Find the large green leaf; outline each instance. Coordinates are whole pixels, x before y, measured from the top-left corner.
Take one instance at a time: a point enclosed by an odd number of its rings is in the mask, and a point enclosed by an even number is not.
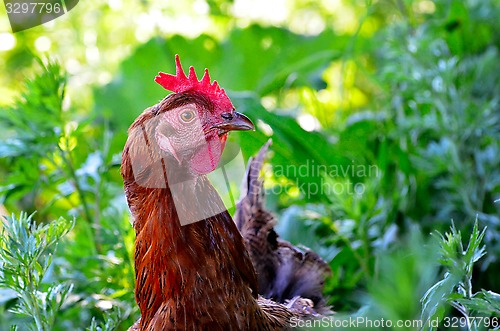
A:
[[[336,145],[330,143],[325,135],[317,132],[307,132],[290,116],[277,114],[267,111],[256,96],[243,95],[233,98],[235,105],[255,121],[261,121],[269,125],[273,131],[272,139],[273,143],[271,148],[273,152],[272,163],[276,174],[283,174],[291,180],[298,187],[308,200],[315,200],[322,197],[326,197],[323,187],[324,183],[323,179],[325,167],[333,166],[346,167],[351,161],[344,157],[344,153],[337,149]],[[258,129],[250,139],[241,139],[241,145],[244,155],[253,155],[270,138]]]

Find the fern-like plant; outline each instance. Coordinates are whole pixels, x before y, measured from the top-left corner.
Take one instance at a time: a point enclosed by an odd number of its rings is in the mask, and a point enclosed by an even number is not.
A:
[[[51,330],[55,323],[58,313],[72,289],[73,285],[68,283],[50,284],[44,283],[44,278],[48,271],[58,243],[73,227],[74,222],[61,218],[47,224],[37,224],[33,219],[33,214],[28,216],[25,212],[17,216],[5,217],[0,238],[0,286],[11,290],[17,298],[17,303],[11,312],[31,317],[32,323],[22,327],[30,330],[45,331]],[[18,325],[14,325],[10,330],[16,330]]]

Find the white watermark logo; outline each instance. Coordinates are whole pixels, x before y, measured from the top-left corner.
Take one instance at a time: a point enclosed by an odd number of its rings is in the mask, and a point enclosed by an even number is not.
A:
[[[130,134],[134,143],[128,150],[135,182],[142,187],[149,188],[169,189],[176,208],[181,226],[209,218],[235,207],[235,191],[245,174],[245,166],[243,157],[238,145],[226,141],[226,132],[214,132],[205,128],[191,106],[186,105],[153,117],[132,128]],[[298,190],[308,199],[318,194],[331,196],[347,194],[361,196],[366,191],[363,182],[353,183],[345,179],[349,177],[358,178],[379,176],[378,166],[357,164],[337,165],[328,165],[316,164],[314,160],[308,160],[302,165],[275,166],[272,170],[275,178],[285,177],[295,179],[282,185],[273,185],[271,191],[276,195],[287,192],[291,186]],[[206,182],[205,175],[209,177],[217,192]],[[200,208],[190,208],[196,205]]]
[[[366,189],[364,182],[360,181],[355,183],[348,178],[356,178],[359,180],[376,177],[380,177],[380,171],[377,165],[356,164],[353,160],[350,164],[334,164],[330,165],[318,164],[313,160],[308,159],[304,164],[298,165],[274,166],[272,170],[275,177],[296,178],[284,185],[274,186],[271,188],[272,194],[278,195],[284,192],[288,192],[293,187],[297,188],[306,199],[310,199],[317,195],[335,196],[344,195],[353,195],[362,196]],[[303,177],[313,179],[308,181],[302,181]]]
[[[438,317],[426,321],[419,319],[396,320],[380,318],[375,319],[363,316],[338,318],[330,316],[314,319],[303,320],[297,317],[290,318],[290,326],[294,328],[311,330],[317,328],[324,328],[330,330],[356,328],[363,330],[376,328],[377,329],[414,329],[431,328],[436,329],[442,326],[446,328],[465,328],[470,329],[472,325],[477,328],[498,328],[500,325],[500,319],[496,317],[444,317],[441,321]]]
[[[362,330],[376,328],[387,329],[394,328],[409,329],[407,328],[416,329],[421,329],[425,325],[423,321],[418,319],[412,320],[399,320],[395,321],[390,319],[386,319],[382,318],[378,319],[372,319],[361,316],[356,317],[340,318],[328,317],[324,317],[317,319],[302,320],[296,317],[292,317],[290,320],[290,325],[292,328],[305,329],[323,328],[331,330],[335,329],[358,328]],[[428,326],[433,327],[437,327],[439,323],[438,319],[427,321]]]

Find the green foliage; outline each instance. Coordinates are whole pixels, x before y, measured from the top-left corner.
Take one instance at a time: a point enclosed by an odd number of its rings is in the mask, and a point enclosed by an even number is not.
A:
[[[21,213],[19,217],[14,216],[5,218],[0,239],[0,288],[7,288],[13,291],[19,301],[11,311],[16,314],[28,316],[34,320],[25,327],[31,330],[48,331],[53,329],[56,319],[60,313],[61,308],[67,299],[72,289],[72,285],[67,283],[55,283],[48,284],[44,279],[48,273],[53,259],[53,254],[58,243],[72,228],[75,223],[61,218],[46,225],[41,224],[37,225],[30,214]]]
[[[498,269],[499,208],[493,202],[500,191],[499,180],[500,115],[496,90],[500,89],[498,54],[498,45],[487,36],[499,25],[491,20],[482,20],[480,13],[490,1],[478,6],[471,3],[458,10],[455,2],[437,1],[435,14],[429,15],[419,24],[397,24],[381,30],[376,37],[379,48],[354,60],[360,66],[365,58],[372,59],[377,70],[368,76],[380,89],[367,89],[361,73],[358,85],[376,98],[370,105],[374,109],[360,109],[348,114],[344,120],[328,129],[337,140],[332,150],[361,164],[375,164],[378,168],[378,176],[331,178],[326,182],[332,185],[343,183],[345,189],[360,182],[365,189],[362,195],[350,194],[334,194],[320,218],[335,220],[326,224],[331,231],[321,231],[321,238],[340,249],[331,264],[340,279],[336,281],[334,293],[340,294],[338,303],[342,307],[346,302],[343,290],[353,280],[357,280],[354,286],[345,289],[349,294],[362,283],[372,282],[373,276],[385,272],[376,253],[391,247],[401,234],[411,231],[414,223],[418,223],[424,232],[445,229],[450,219],[468,220],[479,214],[479,219],[490,227],[491,231],[484,238],[491,252],[481,265],[483,271],[493,262]],[[454,44],[456,31],[450,32],[441,19],[448,14],[453,16],[462,15],[467,17],[468,23],[489,32],[474,41],[477,48],[457,51]],[[480,287],[499,288],[498,278],[491,273],[483,273]],[[471,222],[461,221],[460,227],[472,229]],[[464,40],[472,36],[463,33]]]
[[[97,323],[95,318],[93,318],[90,327],[85,330],[90,331],[112,331],[117,329],[120,324],[123,320],[123,316],[120,310],[115,310],[105,315],[104,320],[105,321],[99,324]]]
[[[37,60],[44,69],[38,77],[26,81],[25,91],[20,97],[18,102],[13,106],[2,111],[0,119],[4,127],[9,128],[13,137],[4,143],[0,151],[0,157],[21,157],[28,158],[33,156],[33,154],[42,155],[52,152],[52,147],[58,143],[64,124],[62,102],[64,95],[66,80],[61,68],[57,63],[49,63],[45,66],[41,60]]]
[[[388,253],[382,253],[378,260],[378,273],[369,281],[367,298],[369,303],[368,316],[375,320],[381,317],[395,322],[399,320],[411,321],[419,319],[421,311],[420,298],[435,280],[437,275],[435,246],[427,242],[416,227],[414,231],[405,243],[397,245]],[[410,330],[414,327],[408,327],[404,329]]]
[[[123,319],[128,318],[133,297],[133,271],[131,255],[133,239],[133,233],[125,212],[126,205],[121,197],[123,190],[117,173],[110,173],[110,169],[118,169],[119,155],[111,152],[112,138],[106,125],[91,125],[91,118],[82,118],[76,114],[73,108],[64,106],[66,77],[57,63],[38,60],[41,69],[26,84],[25,90],[17,102],[0,113],[0,125],[4,130],[4,142],[1,149],[2,153],[0,174],[3,178],[1,184],[2,200],[8,208],[32,211],[37,210],[39,218],[42,223],[60,215],[67,215],[77,218],[73,240],[62,243],[63,256],[54,262],[52,277],[62,283],[71,282],[74,286],[71,297],[72,303],[58,312],[65,319],[53,328],[65,326],[71,328],[89,325],[92,317],[101,317],[103,311],[115,305],[123,309]]]
[[[255,121],[257,132],[233,134],[229,138],[240,145],[245,158],[252,155],[271,137],[273,142],[265,178],[269,208],[279,215],[278,231],[284,239],[311,247],[329,261],[334,275],[327,281],[326,292],[339,318],[357,316],[392,319],[439,319],[459,313],[468,316],[498,316],[500,229],[500,188],[499,33],[497,0],[376,1],[348,2],[308,1],[290,2],[286,19],[273,21],[235,17],[236,1],[207,1],[207,28],[193,34],[188,25],[170,19],[192,12],[193,1],[174,4],[154,1],[140,4],[126,1],[97,3],[91,0],[78,5],[84,15],[67,15],[68,21],[54,21],[61,31],[48,34],[56,61],[35,60],[28,49],[45,30],[17,34],[17,45],[0,60],[6,74],[0,79],[14,86],[0,87],[3,91],[19,90],[24,73],[29,77],[13,102],[3,100],[0,112],[0,202],[9,210],[35,212],[41,225],[60,216],[77,219],[68,241],[63,240],[49,270],[51,283],[70,283],[74,285],[54,324],[54,329],[124,330],[138,318],[133,296],[133,234],[118,168],[127,128],[142,110],[156,103],[168,93],[152,80],[158,71],[174,72],[174,54],[179,54],[186,70],[192,64],[200,75],[205,67],[226,90],[237,108]],[[14,324],[12,314],[2,314],[12,307],[13,292],[0,292],[0,325]],[[458,221],[449,233],[439,237],[440,250],[425,234],[448,229],[451,218]],[[473,233],[466,248],[457,229]],[[480,232],[472,219],[489,228]],[[21,328],[30,321],[15,317]],[[140,20],[122,20],[131,13]],[[241,179],[233,178],[235,188]]]
[[[422,299],[423,310],[421,320],[426,321],[437,319],[441,321],[448,303],[460,312],[464,317],[473,321],[472,317],[487,317],[498,322],[500,317],[499,302],[500,295],[491,291],[482,290],[473,294],[472,281],[474,263],[486,254],[486,250],[482,243],[486,232],[486,228],[479,232],[478,220],[475,221],[467,247],[463,247],[461,232],[456,229],[452,223],[451,232],[447,232],[444,236],[436,231],[435,235],[440,241],[440,263],[445,269],[444,278],[429,288]],[[467,327],[472,330],[481,330],[485,326],[498,328],[500,324],[492,325],[477,324],[473,322]],[[430,330],[436,329],[429,326]]]

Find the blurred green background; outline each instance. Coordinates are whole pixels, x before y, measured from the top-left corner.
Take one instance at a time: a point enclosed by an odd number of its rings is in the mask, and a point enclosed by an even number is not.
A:
[[[500,63],[499,58],[500,2],[496,0],[321,0],[233,0],[159,1],[85,0],[60,19],[12,35],[4,6],[0,6],[0,200],[3,214],[26,212],[42,225],[62,217],[75,220],[73,229],[63,238],[55,237],[59,249],[50,258],[32,298],[33,306],[42,305],[52,284],[73,284],[67,295],[53,297],[60,305],[41,309],[40,318],[52,311],[57,312],[46,329],[63,330],[126,330],[139,316],[133,297],[133,233],[124,197],[119,167],[127,128],[140,113],[163,98],[167,92],[152,80],[158,71],[174,72],[174,54],[179,54],[185,69],[192,64],[200,75],[205,67],[226,90],[237,108],[256,122],[257,132],[232,134],[231,139],[239,144],[246,159],[252,155],[271,137],[273,142],[266,172],[267,204],[279,217],[278,231],[283,238],[313,248],[330,263],[333,273],[324,290],[339,319],[354,316],[400,320],[457,316],[486,316],[500,318],[500,296],[491,291],[500,292],[500,202],[500,128]],[[18,308],[27,300],[15,293],[17,288],[5,279],[10,261],[5,254],[10,230],[3,231],[0,258],[0,331],[17,324],[22,331],[33,325],[33,316]],[[473,233],[476,218],[480,229],[487,228],[481,245]],[[48,246],[35,261],[49,257],[55,246]],[[448,237],[430,236],[434,231],[448,232]],[[33,235],[44,239],[43,229]],[[449,232],[453,220],[457,230]],[[240,178],[232,178],[237,188]]]

